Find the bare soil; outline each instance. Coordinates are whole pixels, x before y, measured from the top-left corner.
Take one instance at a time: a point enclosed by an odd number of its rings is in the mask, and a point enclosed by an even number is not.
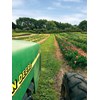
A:
[[[87,57],[87,53],[85,52],[80,48],[78,48],[69,42],[65,41],[66,42],[71,45],[70,48],[71,49],[78,52],[78,54],[80,54],[82,56]]]
[[[87,54],[81,49],[74,46],[72,46],[71,49],[76,51],[81,55],[85,57],[87,57]]]
[[[41,44],[49,38],[50,34],[48,34],[47,37],[37,42],[37,43]]]
[[[79,68],[75,69],[75,70],[70,67],[67,63],[67,61],[65,61],[61,52],[58,44],[55,38],[54,44],[56,48],[56,50],[55,55],[58,60],[62,62],[62,65],[59,71],[55,77],[55,88],[58,93],[59,91],[59,98],[60,100],[60,96],[61,88],[62,78],[65,72],[67,73],[68,72],[75,72],[81,74],[83,77],[84,75],[84,77],[87,81],[87,69],[83,69]]]

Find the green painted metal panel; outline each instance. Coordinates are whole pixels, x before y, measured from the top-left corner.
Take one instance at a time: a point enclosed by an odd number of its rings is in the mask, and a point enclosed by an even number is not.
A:
[[[37,90],[38,84],[39,75],[40,71],[40,48],[39,44],[31,42],[24,41],[20,40],[13,40],[12,43],[13,43],[12,46],[12,88],[13,86],[12,90],[13,88],[12,93],[13,91],[12,99],[15,100],[22,100],[22,98],[26,91],[29,85],[31,80],[33,79],[31,78],[34,78],[35,90]]]

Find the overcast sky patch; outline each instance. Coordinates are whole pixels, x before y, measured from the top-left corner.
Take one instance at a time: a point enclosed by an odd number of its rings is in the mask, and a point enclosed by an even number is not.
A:
[[[86,10],[87,5],[87,1],[85,0],[13,0],[12,3],[12,19],[14,23],[19,17],[29,17],[37,19],[44,19],[51,20],[55,20],[59,22],[69,23],[74,24],[79,24],[80,21],[88,19],[87,18],[87,8]]]

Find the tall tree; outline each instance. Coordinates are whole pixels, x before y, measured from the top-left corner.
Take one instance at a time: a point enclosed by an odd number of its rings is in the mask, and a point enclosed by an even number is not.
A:
[[[46,25],[47,30],[52,30],[56,29],[56,24],[52,21],[48,21],[47,20]]]
[[[87,21],[86,20],[82,20],[84,21],[80,22],[79,26],[78,26],[81,30],[86,32],[87,30]]]

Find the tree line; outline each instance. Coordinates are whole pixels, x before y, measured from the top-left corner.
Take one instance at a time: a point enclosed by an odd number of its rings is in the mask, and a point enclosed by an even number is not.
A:
[[[17,32],[28,31],[35,33],[43,33],[41,32],[46,33],[50,33],[54,32],[52,33],[57,32],[55,33],[60,32],[86,32],[87,30],[87,22],[88,21],[84,20],[79,23],[79,25],[72,25],[68,23],[63,23],[55,21],[49,21],[45,19],[35,20],[37,19],[23,17],[21,18],[20,18],[16,20],[16,24],[12,22],[12,29]]]

